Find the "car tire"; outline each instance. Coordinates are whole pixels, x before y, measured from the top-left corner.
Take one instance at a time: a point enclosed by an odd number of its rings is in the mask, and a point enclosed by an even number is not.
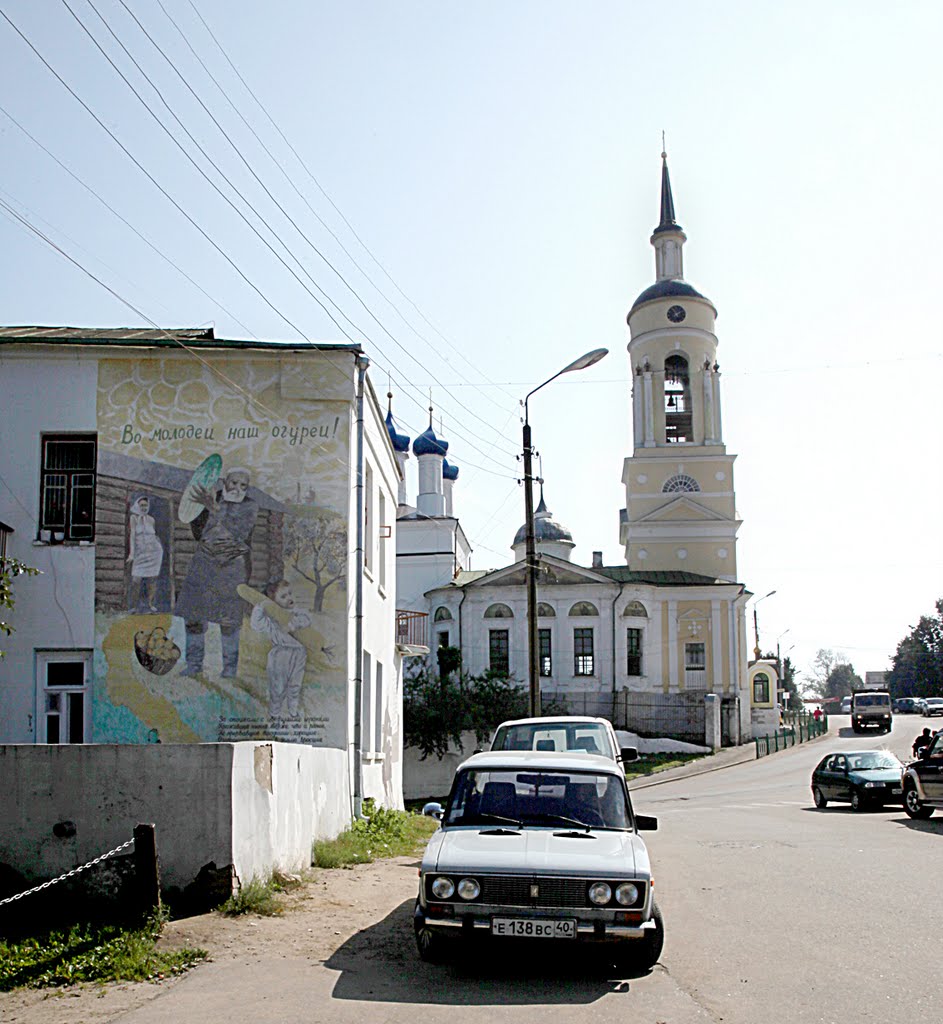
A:
[[[912,783],[905,786],[903,797],[903,804],[905,812],[909,817],[915,820],[925,820],[931,817],[933,813],[933,808],[927,807],[923,804],[918,795],[915,787]]]
[[[653,899],[652,919],[655,923],[655,928],[646,930],[644,938],[637,940],[628,940],[623,944],[625,948],[620,950],[612,957],[617,969],[635,972],[651,970],[659,960],[664,946],[664,930],[662,914],[657,903]]]
[[[813,798],[816,808],[823,809],[827,807],[828,801],[822,792],[820,788],[816,786],[813,789]]]
[[[857,790],[853,789],[851,793],[851,810],[854,812],[860,812],[865,809],[866,803],[863,797]]]
[[[415,935],[418,954],[423,961],[432,964],[442,963],[446,958],[445,939],[433,929],[423,925],[417,925],[415,929]]]

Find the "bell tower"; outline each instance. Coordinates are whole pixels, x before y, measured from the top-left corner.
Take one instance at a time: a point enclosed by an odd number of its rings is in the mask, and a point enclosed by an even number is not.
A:
[[[633,455],[625,459],[622,479],[626,489],[626,507],[621,514],[620,541],[624,546],[626,563],[634,570],[679,570],[732,581],[736,581],[736,536],[740,523],[736,515],[733,479],[734,455],[728,454],[723,441],[720,368],[717,361],[716,310],[712,302],[683,279],[683,249],[687,237],[676,219],[666,154],[662,152],[660,220],[649,241],[655,250],[656,281],[638,296],[626,317],[630,332],[628,349],[632,378]]]

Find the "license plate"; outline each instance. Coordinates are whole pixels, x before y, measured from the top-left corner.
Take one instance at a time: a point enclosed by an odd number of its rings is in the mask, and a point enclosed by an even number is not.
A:
[[[499,936],[534,938],[576,938],[576,919],[549,920],[545,919],[513,918],[492,918],[492,934]]]
[[[896,788],[892,788],[891,791],[892,795],[900,795],[902,794],[902,790],[901,786]]]

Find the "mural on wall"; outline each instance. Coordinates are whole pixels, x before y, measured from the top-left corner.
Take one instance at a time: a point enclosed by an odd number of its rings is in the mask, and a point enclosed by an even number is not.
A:
[[[305,362],[303,388],[284,388],[285,367],[279,359],[242,354],[207,363],[182,355],[101,361],[98,384],[98,496],[96,530],[96,650],[93,737],[96,742],[200,742],[266,738],[333,746],[345,744],[347,672],[346,657],[349,468],[348,379],[330,360]]]

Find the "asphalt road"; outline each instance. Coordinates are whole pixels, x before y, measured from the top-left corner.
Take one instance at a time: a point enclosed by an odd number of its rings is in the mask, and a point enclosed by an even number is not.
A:
[[[829,737],[784,752],[702,775],[666,781],[632,793],[637,810],[659,816],[660,831],[646,834],[655,865],[657,895],[666,920],[666,944],[661,962],[652,973],[637,978],[616,978],[571,950],[561,955],[533,943],[530,956],[505,949],[438,967],[420,963],[414,951],[410,921],[416,881],[414,864],[391,873],[365,927],[338,939],[334,954],[317,963],[286,949],[281,957],[229,966],[216,962],[191,973],[149,1004],[120,1017],[125,1024],[195,1021],[307,1022],[409,1024],[522,1021],[653,1024],[803,1022],[910,1024],[932,1019],[940,991],[938,931],[943,909],[939,876],[943,857],[943,815],[913,823],[900,808],[855,814],[842,804],[815,810],[808,785],[812,767],[830,750],[887,747],[905,756],[924,719],[900,715],[890,736],[854,737],[844,717],[833,718]]]

